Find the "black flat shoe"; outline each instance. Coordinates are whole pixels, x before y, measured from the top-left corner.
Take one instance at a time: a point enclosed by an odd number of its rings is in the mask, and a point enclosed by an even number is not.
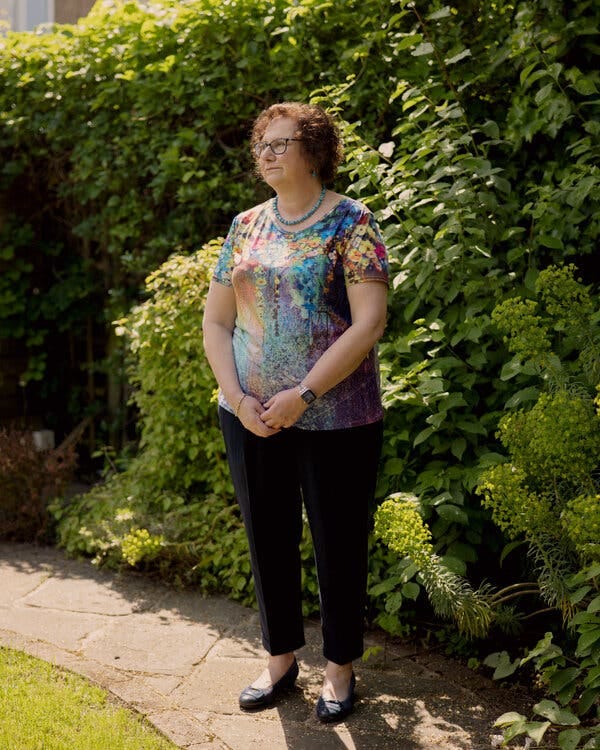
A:
[[[295,658],[294,661],[285,674],[275,683],[270,687],[262,689],[249,686],[242,691],[239,698],[239,705],[241,709],[248,710],[260,709],[270,705],[283,693],[293,687],[299,672],[299,667]]]
[[[343,701],[335,700],[326,700],[320,695],[316,708],[317,718],[324,723],[330,723],[340,721],[352,713],[355,699],[354,693],[356,681],[354,673],[352,673],[349,695]]]

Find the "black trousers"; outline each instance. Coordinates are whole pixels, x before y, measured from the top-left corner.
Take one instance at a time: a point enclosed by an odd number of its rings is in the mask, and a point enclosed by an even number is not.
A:
[[[362,656],[368,561],[369,504],[374,493],[382,440],[382,422],[343,430],[313,431],[290,428],[265,439],[248,431],[233,414],[220,407],[219,415],[235,491],[241,510],[249,542],[253,575],[259,608],[263,645],[270,654],[277,655],[296,650],[305,644],[301,597],[301,562],[299,548],[302,531],[302,500],[305,506],[313,540],[319,585],[324,657],[336,663],[344,664]]]

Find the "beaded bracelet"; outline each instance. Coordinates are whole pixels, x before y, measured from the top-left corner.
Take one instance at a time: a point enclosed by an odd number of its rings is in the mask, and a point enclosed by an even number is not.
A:
[[[235,410],[234,415],[237,419],[239,412],[240,408],[243,401],[247,394],[244,393],[240,399]]]

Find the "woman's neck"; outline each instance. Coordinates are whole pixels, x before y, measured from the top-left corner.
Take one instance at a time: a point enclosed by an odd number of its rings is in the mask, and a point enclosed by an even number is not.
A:
[[[285,218],[292,219],[302,216],[314,206],[319,199],[322,191],[322,185],[316,178],[306,185],[294,186],[287,188],[282,187],[276,190],[277,196],[277,203],[279,211]]]
[[[272,209],[276,219],[282,225],[289,227],[299,227],[310,220],[314,221],[316,216],[324,201],[327,192],[325,187],[322,187],[316,201],[303,213],[297,214],[290,218],[284,217],[280,211],[279,206],[279,194],[274,198]]]

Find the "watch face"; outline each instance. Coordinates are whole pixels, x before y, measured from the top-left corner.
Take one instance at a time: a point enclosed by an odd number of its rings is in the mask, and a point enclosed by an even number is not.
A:
[[[301,397],[307,404],[311,404],[316,398],[315,394],[309,389],[306,389],[306,390],[302,392]]]

